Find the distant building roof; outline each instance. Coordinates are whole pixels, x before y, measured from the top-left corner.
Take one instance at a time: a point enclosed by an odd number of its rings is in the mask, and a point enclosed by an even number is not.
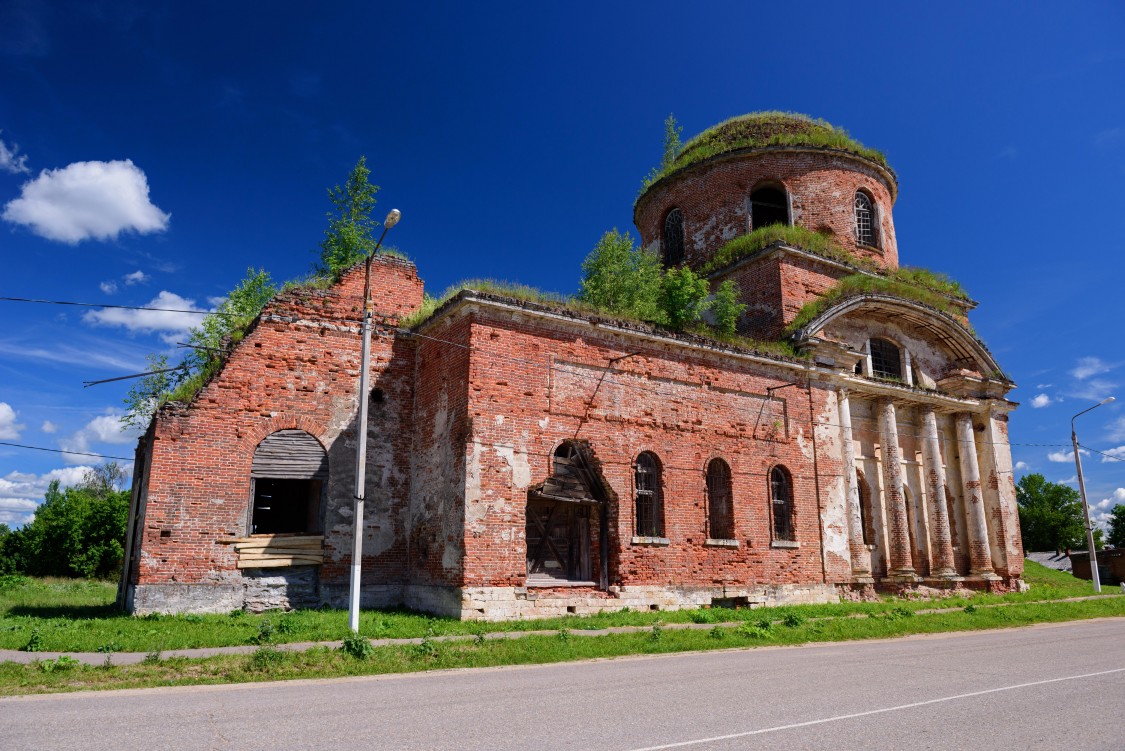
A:
[[[1049,568],[1070,573],[1072,572],[1071,560],[1065,552],[1059,552],[1051,551],[1049,552],[1032,552],[1026,554],[1026,558]]]

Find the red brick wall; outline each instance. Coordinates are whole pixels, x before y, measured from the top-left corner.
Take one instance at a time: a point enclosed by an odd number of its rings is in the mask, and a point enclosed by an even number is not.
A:
[[[465,544],[465,584],[471,586],[521,586],[525,580],[525,516],[527,485],[545,480],[553,451],[565,438],[588,440],[617,499],[610,509],[610,585],[691,585],[823,582],[817,490],[811,446],[809,393],[791,387],[777,394],[788,410],[788,431],[771,440],[772,420],[759,420],[760,399],[745,394],[765,395],[765,388],[790,382],[791,374],[768,364],[732,364],[729,358],[685,354],[656,342],[650,344],[591,331],[483,309],[472,318],[471,341],[474,350],[469,395],[473,445],[479,453],[479,491],[471,486]],[[653,451],[662,462],[666,547],[633,545],[633,461],[641,451]],[[706,532],[705,467],[713,457],[723,457],[732,468],[737,549],[704,547]],[[772,548],[770,542],[768,471],[780,462],[794,475],[797,549]],[[600,374],[612,359],[619,358],[590,405],[588,397],[597,384],[583,374]],[[839,463],[821,456],[822,488],[840,474]],[[812,389],[813,415],[827,413],[826,391]],[[833,567],[832,575],[846,579],[850,572]]]
[[[898,254],[892,215],[894,196],[879,170],[865,160],[822,151],[808,150],[762,150],[721,159],[688,168],[659,182],[640,199],[635,207],[634,220],[645,246],[662,239],[664,216],[674,207],[679,207],[684,215],[685,255],[689,265],[700,266],[728,241],[750,231],[749,195],[761,182],[784,186],[790,197],[792,222],[814,231],[829,230],[846,249],[890,267],[898,267]],[[866,190],[874,200],[879,218],[880,251],[856,245],[854,238],[854,194],[861,189]]]
[[[197,395],[190,406],[168,405],[155,419],[152,458],[147,476],[147,505],[141,537],[142,550],[135,583],[202,583],[237,578],[235,552],[217,539],[246,534],[250,504],[250,469],[256,445],[274,431],[290,428],[302,429],[316,437],[328,451],[332,479],[326,527],[326,562],[321,573],[328,578],[344,574],[350,562],[350,526],[343,530],[336,507],[351,505],[355,444],[354,421],[360,352],[359,324],[362,304],[363,266],[353,269],[331,290],[295,291],[278,296],[266,309],[257,326],[238,344],[220,373]],[[371,569],[401,580],[405,561],[402,527],[393,511],[405,507],[411,436],[399,428],[408,418],[413,399],[411,346],[389,333],[372,337],[372,386],[384,391],[384,401],[372,409],[368,480],[367,550],[372,552]],[[373,294],[376,313],[389,316],[403,315],[421,304],[422,285],[412,264],[387,257],[373,262]]]

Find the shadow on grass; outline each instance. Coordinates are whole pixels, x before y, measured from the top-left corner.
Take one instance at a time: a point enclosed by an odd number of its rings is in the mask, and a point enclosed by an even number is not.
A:
[[[123,618],[131,618],[132,616],[119,610],[113,605],[81,605],[59,606],[39,606],[17,605],[9,608],[7,615],[12,616],[20,616],[40,618],[100,619]]]

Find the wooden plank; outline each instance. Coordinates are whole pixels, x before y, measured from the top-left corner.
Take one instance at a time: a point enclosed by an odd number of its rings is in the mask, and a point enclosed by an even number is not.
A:
[[[238,569],[253,568],[265,568],[284,567],[298,565],[320,565],[324,562],[318,559],[308,558],[284,557],[278,557],[278,558],[243,560],[237,562]]]
[[[240,551],[239,558],[244,558],[270,556],[292,556],[315,557],[322,557],[323,552],[320,548],[312,549],[288,548],[267,548],[248,551]]]
[[[310,434],[300,430],[288,429],[273,433],[261,442],[255,452],[250,476],[260,478],[291,479],[326,479],[328,475],[328,461],[326,452],[319,442]]]
[[[323,541],[323,535],[305,535],[290,533],[277,533],[275,534],[263,534],[246,537],[228,538],[220,538],[215,541],[221,544],[229,544],[250,543],[262,541],[279,540],[287,542],[308,540]]]
[[[236,550],[253,550],[274,547],[296,548],[307,549],[321,549],[324,544],[320,541],[296,541],[274,540],[270,541],[247,543],[239,543],[234,546]]]

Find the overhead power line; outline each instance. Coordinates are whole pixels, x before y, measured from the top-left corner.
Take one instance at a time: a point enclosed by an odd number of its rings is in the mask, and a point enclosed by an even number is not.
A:
[[[56,453],[97,457],[107,459],[113,459],[127,461],[131,461],[134,459],[127,457],[121,457],[89,452],[76,451],[72,451],[25,445],[0,441],[0,446],[5,446]]]
[[[19,302],[95,308],[105,308],[146,311],[185,313],[201,315],[217,315],[237,317],[237,314],[218,311],[183,309],[159,308],[144,306],[135,306],[108,304],[101,304],[71,301],[64,301],[0,296],[0,301]]]

